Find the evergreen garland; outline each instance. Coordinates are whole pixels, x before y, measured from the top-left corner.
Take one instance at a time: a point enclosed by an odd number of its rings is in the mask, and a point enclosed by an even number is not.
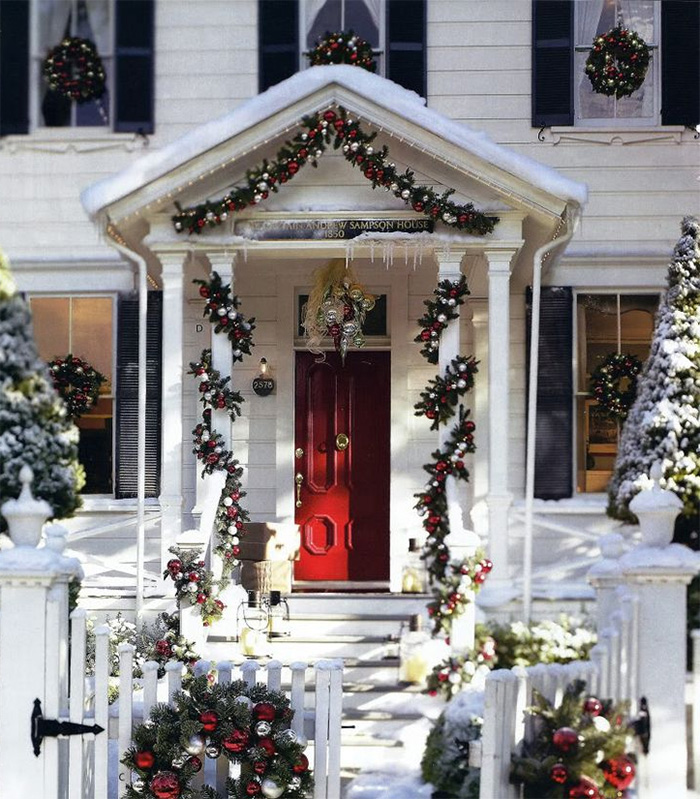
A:
[[[388,148],[375,149],[372,144],[377,134],[364,132],[358,119],[353,119],[343,107],[337,107],[302,118],[302,127],[278,152],[275,160],[265,160],[255,168],[247,171],[245,185],[233,188],[219,200],[209,201],[184,209],[177,204],[178,213],[171,218],[176,232],[201,233],[205,227],[215,227],[223,223],[230,214],[258,204],[290,179],[308,162],[315,166],[328,145],[340,149],[348,162],[359,168],[374,188],[382,187],[410,205],[417,212],[446,225],[473,235],[484,235],[493,231],[498,219],[476,210],[472,203],[456,204],[449,199],[455,190],[449,189],[440,194],[427,186],[416,184],[414,173],[407,169],[401,173],[389,158]]]
[[[126,786],[126,799],[247,799],[252,796],[280,797],[284,799],[304,799],[314,787],[308,760],[303,751],[304,743],[289,727],[293,713],[285,696],[260,685],[249,686],[241,681],[224,684],[210,684],[206,676],[193,679],[186,692],[175,694],[172,707],[160,703],[151,710],[149,718],[134,729],[132,746],[125,752],[121,760],[132,772],[131,782]],[[227,779],[225,797],[212,788],[192,789],[191,780],[202,768],[205,756],[214,759],[222,757],[241,766],[240,777]]]
[[[464,303],[464,297],[469,295],[465,276],[461,275],[459,281],[453,281],[446,279],[439,282],[433,293],[437,296],[435,300],[423,300],[428,309],[418,321],[422,329],[414,341],[422,344],[421,354],[432,364],[438,363],[440,337],[442,332],[451,320],[458,318],[458,312],[456,308]]]
[[[219,371],[213,368],[211,364],[211,349],[203,349],[199,362],[191,362],[188,374],[194,375],[200,379],[199,391],[201,401],[205,407],[214,410],[226,410],[233,421],[241,415],[241,404],[245,401],[240,392],[232,390],[228,385],[231,377],[222,378]]]
[[[561,706],[555,707],[537,691],[533,691],[534,705],[528,712],[534,717],[536,734],[532,741],[524,743],[522,755],[512,757],[511,781],[524,785],[524,799],[621,799],[634,778],[635,772],[634,760],[626,752],[628,735],[628,707],[624,702],[614,706],[612,702],[584,696],[585,682],[578,680],[566,687]]]
[[[211,409],[205,409],[202,414],[202,421],[196,425],[192,432],[194,445],[193,452],[202,464],[202,476],[212,474],[216,471],[227,469],[233,458],[233,453],[225,447],[223,435],[212,429],[211,422]]]
[[[214,325],[214,330],[216,334],[224,332],[232,343],[232,356],[234,361],[242,361],[244,355],[250,355],[253,344],[251,332],[255,329],[254,316],[247,320],[243,315],[238,312],[239,302],[238,297],[231,294],[231,289],[229,284],[224,285],[219,274],[213,270],[211,280],[207,281],[196,279],[192,281],[200,286],[199,292],[201,296],[207,300],[203,315],[209,318],[210,323]]]
[[[243,470],[238,461],[234,460],[227,465],[227,475],[226,482],[221,494],[215,517],[216,541],[213,551],[221,557],[223,565],[222,576],[227,577],[239,562],[238,557],[240,553],[240,538],[245,534],[245,523],[250,520],[248,512],[239,502],[247,494],[242,489],[241,479]]]
[[[205,562],[201,558],[203,552],[199,549],[183,549],[174,545],[168,549],[175,556],[167,562],[163,575],[164,579],[172,579],[178,601],[186,600],[192,604],[199,607],[204,626],[208,626],[221,618],[225,606],[218,596],[223,585],[213,579],[213,573],[205,567]]]
[[[478,362],[472,357],[458,356],[448,365],[444,377],[439,375],[429,381],[429,385],[421,394],[421,401],[414,405],[416,416],[424,415],[432,421],[430,429],[437,430],[440,424],[444,424],[455,413],[454,409],[463,395],[473,387]]]

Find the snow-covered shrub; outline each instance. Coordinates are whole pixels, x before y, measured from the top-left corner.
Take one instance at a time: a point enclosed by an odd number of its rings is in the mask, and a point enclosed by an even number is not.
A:
[[[438,790],[445,792],[461,799],[478,799],[479,789],[480,769],[469,767],[469,750],[473,742],[480,739],[483,722],[484,691],[467,689],[459,693],[451,700],[437,720],[434,727],[429,734],[421,764],[421,770],[424,781],[431,784]]]

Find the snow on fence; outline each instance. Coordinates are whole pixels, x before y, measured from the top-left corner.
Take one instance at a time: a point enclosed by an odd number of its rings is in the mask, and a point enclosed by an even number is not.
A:
[[[135,648],[129,644],[119,645],[120,674],[118,698],[114,704],[108,705],[109,673],[109,628],[104,624],[95,630],[96,645],[94,677],[85,679],[86,633],[86,613],[79,608],[71,616],[71,653],[69,717],[71,721],[102,726],[105,731],[90,740],[76,736],[68,740],[68,799],[116,799],[123,796],[130,777],[129,770],[118,761],[130,745],[133,727],[148,716],[152,707],[159,702],[169,702],[182,685],[182,663],[175,661],[166,664],[164,677],[158,678],[158,664],[151,661],[142,664],[142,678],[132,679]],[[282,691],[283,674],[289,674],[288,696],[294,713],[291,728],[313,744],[314,799],[340,799],[340,740],[342,705],[342,661],[319,661],[312,667],[300,661],[285,667],[277,660],[264,664],[248,660],[237,666],[227,661],[217,662],[212,673],[219,683],[240,679],[250,685],[264,681],[270,690]],[[206,759],[197,784],[208,784],[223,792],[229,768],[236,769],[223,756],[215,760]],[[196,675],[209,673],[213,664],[208,661],[199,661],[194,668]],[[305,708],[305,700],[313,690],[313,707]]]

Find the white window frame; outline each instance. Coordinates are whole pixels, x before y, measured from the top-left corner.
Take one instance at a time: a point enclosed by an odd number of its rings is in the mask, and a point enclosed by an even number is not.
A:
[[[117,294],[110,292],[73,293],[67,292],[39,292],[33,291],[27,293],[31,304],[31,299],[66,299],[71,300],[82,299],[107,299],[111,301],[112,317],[112,331],[111,335],[112,357],[112,369],[111,390],[109,395],[100,395],[100,399],[110,400],[112,409],[112,439],[111,443],[112,461],[112,474],[111,478],[112,492],[108,493],[87,493],[82,495],[91,499],[98,498],[106,498],[111,499],[115,497],[116,465],[116,428],[117,414],[116,399],[118,330],[117,332],[118,298]],[[72,331],[69,325],[69,353],[71,342]]]
[[[573,316],[572,323],[573,327],[572,344],[572,383],[573,387],[572,398],[572,441],[571,445],[573,488],[572,496],[577,496],[582,494],[593,495],[602,492],[579,491],[578,482],[579,456],[586,454],[579,452],[578,445],[579,433],[578,402],[591,396],[586,386],[579,386],[579,336],[578,317],[579,297],[583,295],[605,295],[618,297],[618,314],[620,305],[620,298],[627,296],[654,296],[660,300],[663,292],[662,288],[636,287],[613,288],[592,286],[573,288]]]
[[[577,83],[581,78],[577,66],[576,53],[589,52],[592,44],[578,44],[578,33],[576,27],[576,17],[574,13],[574,84],[573,88],[574,100],[574,125],[580,127],[632,128],[637,127],[657,126],[661,124],[661,50],[658,43],[661,35],[661,2],[653,2],[655,42],[647,42],[651,55],[646,81],[651,78],[653,82],[653,95],[652,100],[653,108],[651,116],[639,117],[581,117],[580,95]],[[620,102],[624,103],[627,98],[618,99],[612,96],[611,101],[615,110]],[[583,75],[583,80],[588,81],[587,77]]]
[[[89,126],[76,124],[77,104],[71,101],[71,124],[63,126],[48,126],[43,123],[41,108],[45,83],[42,73],[42,67],[49,48],[60,42],[46,46],[40,40],[38,0],[30,0],[30,53],[29,88],[30,130],[46,134],[56,132],[60,136],[66,131],[82,131],[89,135],[100,134],[113,131],[115,88],[114,66],[115,62],[115,0],[110,0],[110,20],[111,30],[108,38],[109,47],[106,51],[99,49],[99,55],[105,69],[109,107],[107,111],[109,121],[102,125]],[[78,0],[70,0],[76,8]],[[74,24],[75,13],[71,18]]]
[[[386,17],[387,13],[386,0],[379,0],[380,5],[379,22],[379,39],[377,47],[372,49],[375,56],[379,57],[377,75],[386,76],[386,38],[387,22]],[[307,10],[309,5],[309,0],[299,0],[299,29],[298,40],[300,44],[299,61],[299,71],[309,68],[310,65],[306,56],[307,50],[306,39],[307,35],[306,26]],[[345,4],[346,0],[339,0],[341,4],[341,30],[345,29],[344,22]],[[361,31],[355,32],[361,36]]]

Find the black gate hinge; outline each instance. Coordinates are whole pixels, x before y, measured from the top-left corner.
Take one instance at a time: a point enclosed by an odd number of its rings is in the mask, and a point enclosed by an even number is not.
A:
[[[91,733],[96,735],[104,731],[104,728],[96,724],[86,725],[68,721],[61,721],[54,719],[45,719],[42,714],[41,701],[37,698],[34,702],[34,707],[31,717],[31,740],[35,757],[40,755],[42,741],[46,737],[52,737],[76,735],[82,735]]]

